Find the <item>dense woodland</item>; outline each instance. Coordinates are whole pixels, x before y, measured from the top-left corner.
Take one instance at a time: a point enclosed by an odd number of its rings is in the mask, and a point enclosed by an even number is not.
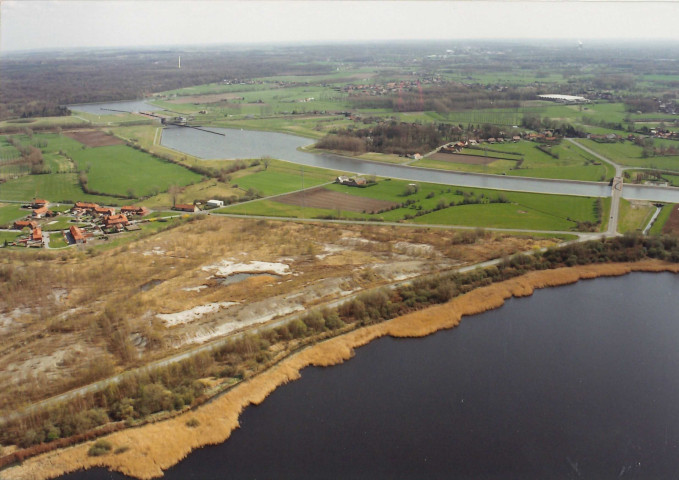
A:
[[[359,153],[368,151],[373,152],[397,154],[401,155],[419,153],[426,153],[447,142],[459,139],[462,129],[458,126],[453,126],[445,124],[419,124],[390,121],[369,128],[357,129],[341,129],[323,138],[317,143],[317,147],[323,149],[349,151]]]

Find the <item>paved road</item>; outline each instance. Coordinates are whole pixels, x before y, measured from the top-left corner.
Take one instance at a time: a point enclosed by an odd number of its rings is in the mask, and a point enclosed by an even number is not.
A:
[[[662,207],[656,207],[656,210],[643,231],[643,235],[648,235],[649,232],[660,213],[662,209]]]
[[[623,183],[623,168],[611,160],[586,147],[572,138],[568,138],[567,140],[581,149],[594,156],[600,160],[611,165],[615,168],[615,176],[612,182],[611,195],[611,202],[610,215],[607,232],[609,236],[617,234],[620,200],[622,196]]]

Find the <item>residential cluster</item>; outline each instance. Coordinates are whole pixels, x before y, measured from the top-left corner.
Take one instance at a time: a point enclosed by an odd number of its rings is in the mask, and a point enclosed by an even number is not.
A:
[[[31,214],[13,222],[12,228],[16,230],[30,230],[27,234],[21,236],[12,242],[7,242],[7,245],[41,248],[46,246],[49,241],[49,235],[43,231],[47,225],[52,225],[55,221],[44,221],[49,218],[66,215],[70,218],[69,223],[78,223],[78,225],[68,225],[68,229],[56,230],[52,232],[61,234],[67,244],[79,244],[86,243],[88,239],[110,233],[139,230],[140,226],[128,219],[133,216],[142,217],[151,212],[144,206],[122,206],[118,214],[113,207],[101,206],[95,203],[81,202],[76,202],[69,211],[54,211],[49,209],[49,201],[36,198],[29,204],[22,207],[32,210]]]

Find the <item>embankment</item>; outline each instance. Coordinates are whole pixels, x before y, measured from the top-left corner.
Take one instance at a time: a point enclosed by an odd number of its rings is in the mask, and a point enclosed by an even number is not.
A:
[[[344,335],[319,343],[291,356],[274,367],[231,390],[206,405],[166,421],[117,432],[105,437],[113,446],[112,453],[99,457],[91,457],[87,454],[92,442],[71,447],[32,458],[19,465],[3,471],[0,476],[5,480],[53,478],[67,472],[97,466],[105,467],[142,479],[162,476],[163,472],[187,456],[192,450],[206,445],[224,442],[238,425],[239,414],[250,404],[259,404],[277,387],[300,377],[300,371],[307,366],[328,366],[338,364],[352,357],[355,349],[383,336],[406,337],[419,337],[457,326],[464,315],[473,315],[499,307],[510,297],[530,296],[535,289],[570,284],[582,279],[623,275],[634,271],[679,273],[679,265],[649,260],[633,263],[601,264],[530,272],[522,276],[473,290],[446,303],[353,331]]]

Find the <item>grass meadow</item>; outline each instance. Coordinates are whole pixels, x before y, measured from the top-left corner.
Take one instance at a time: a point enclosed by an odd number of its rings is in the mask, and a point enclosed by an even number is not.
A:
[[[73,158],[79,170],[87,171],[89,189],[107,194],[120,195],[139,197],[151,195],[168,189],[171,185],[176,184],[182,186],[197,182],[201,179],[201,176],[181,166],[166,162],[145,153],[124,145],[116,145],[79,150],[73,154]]]
[[[0,204],[0,226],[10,226],[14,221],[23,217],[31,213],[31,210],[22,209],[19,204]]]
[[[418,192],[410,195],[405,194],[409,181],[381,180],[376,185],[365,188],[355,188],[334,184],[329,185],[323,188],[356,196],[390,201],[401,205],[391,210],[375,214],[341,210],[341,204],[332,209],[310,208],[279,203],[274,200],[261,200],[218,209],[220,213],[307,218],[329,217],[394,222],[410,222],[424,224],[457,225],[534,230],[551,230],[564,231],[573,230],[579,221],[596,223],[595,198],[497,191],[462,187],[444,187],[440,185],[420,183]],[[500,198],[507,203],[489,203]]]

